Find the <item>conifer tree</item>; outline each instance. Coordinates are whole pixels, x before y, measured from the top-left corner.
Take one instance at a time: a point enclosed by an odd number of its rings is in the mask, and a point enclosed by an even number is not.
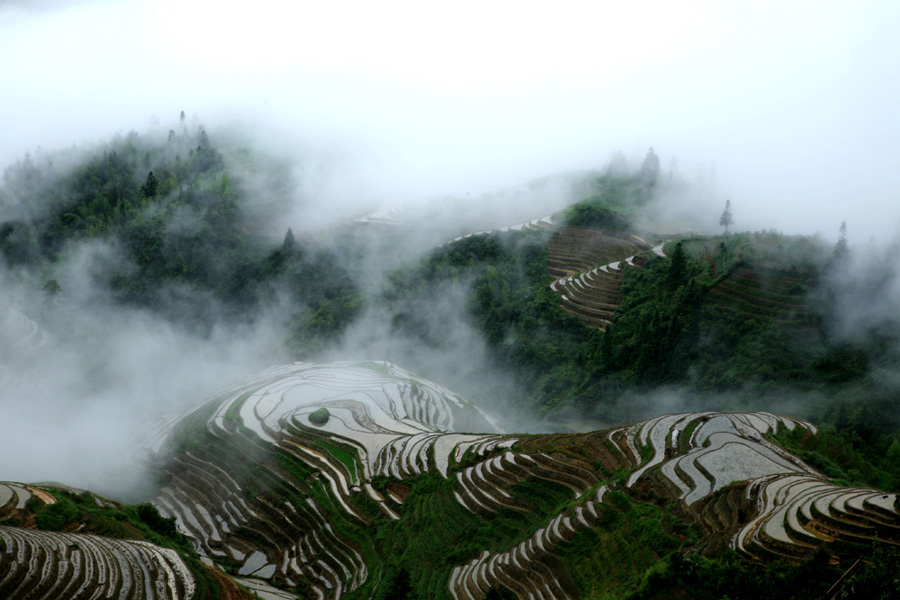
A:
[[[294,252],[296,246],[295,239],[292,229],[288,228],[283,242],[282,249],[285,254],[289,254]]]
[[[840,228],[840,237],[833,250],[833,258],[834,262],[840,262],[845,260],[849,257],[849,252],[846,237],[846,222],[842,221]]]
[[[145,197],[150,198],[154,197],[157,193],[158,189],[158,181],[151,170],[148,175],[144,185],[141,187],[141,191]]]
[[[660,162],[658,157],[654,152],[652,146],[648,151],[641,168],[641,179],[647,184],[651,186],[655,185],[658,179],[660,168]]]
[[[685,252],[680,241],[676,246],[671,256],[667,276],[667,282],[671,290],[675,290],[685,283],[687,268],[687,261]]]
[[[733,222],[733,216],[731,208],[730,199],[726,201],[726,205],[724,210],[719,220],[719,225],[724,226],[725,228],[725,235],[728,235],[729,231],[728,231]]]

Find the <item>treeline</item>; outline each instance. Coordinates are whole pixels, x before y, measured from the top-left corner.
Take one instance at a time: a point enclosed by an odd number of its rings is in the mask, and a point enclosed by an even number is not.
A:
[[[61,168],[52,157],[29,157],[6,170],[0,196],[0,255],[8,267],[43,288],[46,294],[65,297],[67,290],[60,282],[74,250],[100,243],[107,251],[96,254],[91,284],[109,292],[118,303],[150,310],[202,333],[222,319],[249,320],[262,308],[277,301],[290,308],[284,318],[290,342],[298,356],[310,356],[354,318],[362,301],[358,290],[334,253],[307,240],[296,240],[289,229],[281,245],[269,241],[253,208],[261,199],[252,196],[245,184],[249,177],[274,179],[264,193],[272,196],[262,202],[270,208],[287,201],[283,190],[290,187],[286,174],[245,148],[216,148],[202,126],[191,132],[182,120],[179,134],[172,129],[165,141],[142,137],[133,132]]]

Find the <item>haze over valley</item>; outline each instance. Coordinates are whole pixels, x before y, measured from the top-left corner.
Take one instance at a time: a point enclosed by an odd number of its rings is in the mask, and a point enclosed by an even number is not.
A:
[[[891,47],[900,11],[887,3],[805,3],[738,9],[705,2],[621,7],[573,3],[550,10],[495,3],[430,9],[396,2],[374,7],[115,0],[0,1],[0,166],[0,597],[287,598],[808,598],[859,597],[898,591],[885,575],[900,563],[900,343],[896,139],[897,58]]]

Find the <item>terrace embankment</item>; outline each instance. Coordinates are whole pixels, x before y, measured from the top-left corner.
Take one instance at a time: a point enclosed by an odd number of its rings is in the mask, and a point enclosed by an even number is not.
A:
[[[551,289],[560,294],[563,308],[587,326],[605,329],[610,325],[613,314],[622,301],[622,286],[625,269],[642,267],[647,257],[654,252],[661,253],[661,249],[652,249],[649,243],[637,236],[619,231],[566,226],[559,229],[547,244],[548,273],[558,279],[551,284]]]

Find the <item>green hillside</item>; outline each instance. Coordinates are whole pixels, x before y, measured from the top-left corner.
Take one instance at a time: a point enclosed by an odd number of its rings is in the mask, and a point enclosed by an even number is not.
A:
[[[221,327],[239,332],[265,318],[279,365],[225,389],[183,413],[146,425],[137,460],[152,474],[135,507],[63,487],[0,483],[0,595],[42,597],[123,594],[143,586],[147,598],[248,598],[245,586],[269,598],[820,598],[843,576],[842,598],[897,592],[885,575],[900,562],[900,411],[896,373],[900,328],[884,305],[894,272],[873,254],[869,269],[820,239],[772,232],[660,234],[639,226],[667,197],[664,183],[644,174],[583,173],[577,187],[585,198],[548,218],[444,241],[454,228],[426,220],[365,219],[313,232],[284,224],[314,198],[296,198],[292,167],[229,136],[181,125],[168,133],[119,136],[100,148],[29,156],[6,170],[0,190],[0,272],[8,289],[0,304],[19,304],[0,317],[0,379],[18,384],[19,366],[52,345],[88,355],[104,331],[81,324],[81,316],[115,310],[141,315],[209,342]],[[362,333],[371,334],[389,356],[368,356]]]
[[[886,452],[898,435],[897,411],[886,408],[896,402],[897,390],[877,370],[892,365],[896,340],[889,328],[852,338],[835,335],[830,322],[840,318],[828,274],[832,270],[832,248],[812,238],[765,232],[660,240],[643,231],[639,237],[617,230],[562,226],[552,229],[493,233],[470,237],[435,250],[421,265],[398,276],[392,293],[396,331],[426,343],[441,344],[431,331],[419,326],[413,307],[434,290],[461,286],[468,291],[469,313],[488,341],[496,367],[512,370],[526,395],[515,400],[555,420],[575,410],[610,423],[633,421],[655,410],[649,396],[662,386],[694,408],[776,409],[787,401],[805,416],[836,427],[873,460],[887,466]],[[584,254],[565,271],[558,257],[561,234]],[[489,400],[476,387],[464,390],[471,398]],[[594,197],[584,205],[595,209],[602,202]],[[661,254],[648,249],[658,241]]]
[[[266,236],[266,224],[279,220],[289,207],[291,182],[289,166],[240,144],[214,145],[202,126],[191,132],[183,123],[177,134],[173,129],[168,136],[128,134],[90,152],[72,151],[44,158],[28,157],[6,169],[0,193],[0,253],[10,273],[65,303],[70,292],[62,283],[79,252],[100,247],[110,249],[97,255],[89,281],[122,306],[151,310],[176,324],[203,334],[223,319],[234,324],[248,320],[282,297],[290,308],[281,318],[297,353],[310,356],[353,317],[363,299],[338,257],[325,245],[298,238],[285,226],[277,243]]]

